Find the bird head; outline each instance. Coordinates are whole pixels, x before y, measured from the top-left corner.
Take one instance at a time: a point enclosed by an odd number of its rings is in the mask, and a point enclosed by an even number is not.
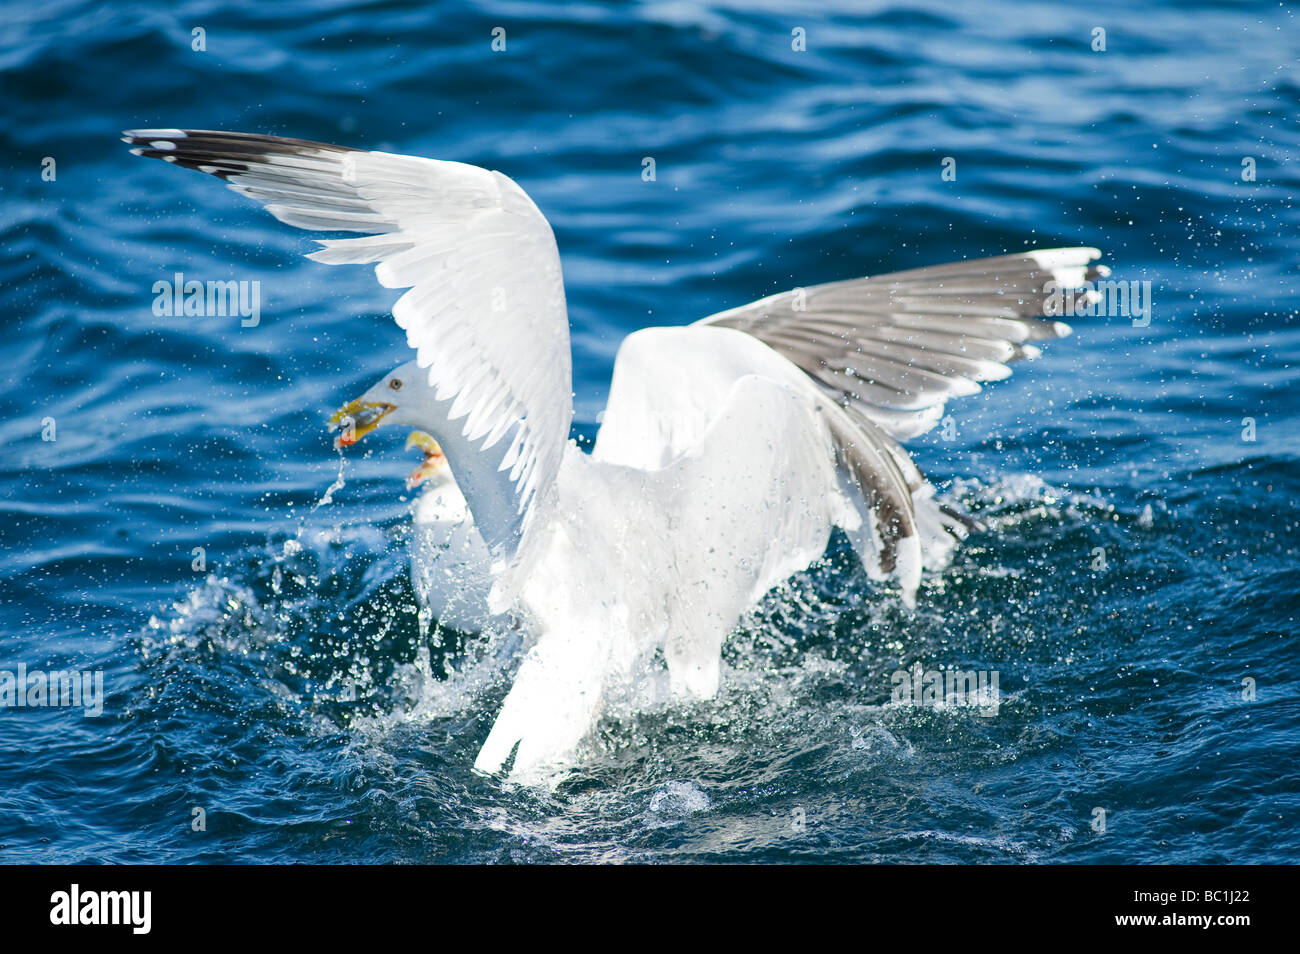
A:
[[[418,448],[424,455],[424,460],[406,478],[407,489],[413,489],[423,482],[428,481],[432,484],[442,483],[450,474],[448,462],[440,446],[431,435],[416,429],[409,434],[405,445],[405,449]]]
[[[361,396],[347,403],[329,418],[329,430],[337,433],[334,443],[336,449],[355,444],[378,427],[392,424],[418,426],[411,406],[419,403],[419,399],[411,397],[428,391],[425,372],[419,368],[414,360],[400,366],[379,380]]]
[[[426,373],[413,360],[398,367],[378,381],[360,397],[345,404],[329,418],[330,432],[338,431],[334,444],[337,449],[355,444],[378,427],[393,424],[411,426],[416,424],[422,404],[432,393],[426,382]],[[418,448],[425,458],[406,478],[407,488],[412,489],[423,483],[439,484],[450,477],[449,465],[441,447],[431,435],[419,428],[411,432],[406,442],[405,449]]]

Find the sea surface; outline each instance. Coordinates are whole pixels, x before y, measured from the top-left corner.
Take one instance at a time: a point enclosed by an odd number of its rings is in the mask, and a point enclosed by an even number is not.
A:
[[[1300,23],[1286,4],[1264,2],[730,3],[98,2],[3,0],[0,16],[0,670],[99,672],[103,707],[0,707],[0,862],[602,862],[1179,863],[1300,861],[1300,283]],[[409,524],[402,433],[376,434],[341,459],[324,428],[327,414],[409,356],[371,270],[309,263],[310,240],[209,178],[130,155],[118,132],[135,127],[196,127],[260,132],[465,161],[501,170],[522,184],[554,225],[569,293],[578,440],[593,438],[619,340],[644,325],[679,324],[791,287],[1033,247],[1097,245],[1117,280],[1149,292],[1149,311],[1072,317],[1075,333],[975,397],[949,403],[952,424],[910,444],[943,497],[985,521],[907,612],[892,587],[870,583],[837,540],[823,562],[774,591],[728,641],[723,691],[704,705],[610,706],[579,768],[553,791],[515,788],[469,771],[509,683],[510,667],[475,665],[475,638],[419,627],[404,547]],[[893,705],[893,673],[911,668],[997,672],[999,709]],[[156,315],[155,282],[187,279],[259,282],[259,319]]]

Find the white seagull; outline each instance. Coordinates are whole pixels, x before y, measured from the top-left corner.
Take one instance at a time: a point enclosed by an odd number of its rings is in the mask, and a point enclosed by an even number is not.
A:
[[[979,383],[1009,376],[1008,362],[1038,354],[1034,342],[1068,335],[1069,326],[1044,317],[1054,296],[1106,273],[1093,247],[1039,250],[794,289],[679,327],[647,328],[626,336],[617,354],[607,408],[590,455],[569,439],[572,405],[569,331],[560,259],[549,223],[522,189],[505,175],[471,165],[255,134],[169,129],[126,132],[133,152],[217,176],[287,224],[308,230],[362,233],[359,237],[326,240],[308,257],[327,264],[372,264],[383,287],[406,289],[391,310],[416,354],[335,415],[349,444],[379,426],[397,425],[430,435],[445,454],[470,515],[431,521],[443,534],[465,529],[464,562],[481,561],[481,579],[465,586],[485,594],[486,613],[512,612],[525,622],[532,642],[473,767],[527,783],[553,782],[576,760],[613,681],[643,676],[661,652],[675,696],[705,700],[718,692],[723,639],[766,592],[824,555],[833,526],[844,529],[870,578],[895,578],[904,604],[912,607],[923,569],[940,567],[971,523],[935,501],[932,488],[898,442],[934,427],[948,398],[976,393]]]
[[[491,585],[491,553],[474,523],[468,506],[440,446],[432,436],[417,429],[408,436],[406,448],[418,447],[425,457],[420,465],[411,472],[406,481],[409,490],[424,485],[412,508],[412,534],[409,546],[412,582],[420,608],[419,621],[422,634],[427,633],[429,622],[436,619],[438,626],[472,634],[481,631],[491,615],[486,601]],[[346,431],[334,441],[338,448],[356,441],[355,420],[343,409],[331,418],[333,428]]]

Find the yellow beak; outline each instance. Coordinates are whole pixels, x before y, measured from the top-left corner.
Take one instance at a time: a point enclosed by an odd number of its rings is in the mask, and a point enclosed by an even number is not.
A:
[[[329,430],[342,430],[334,443],[336,449],[351,445],[360,440],[377,427],[382,418],[396,409],[396,405],[385,402],[363,402],[355,400],[345,405],[333,414],[329,420]]]
[[[424,453],[424,461],[407,476],[406,485],[408,489],[413,489],[424,481],[437,474],[447,467],[447,461],[438,442],[424,431],[412,431],[408,437],[405,448],[417,447]]]

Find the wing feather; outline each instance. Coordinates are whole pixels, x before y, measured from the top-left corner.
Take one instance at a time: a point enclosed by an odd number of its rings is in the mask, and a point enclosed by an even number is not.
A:
[[[571,362],[566,305],[558,253],[550,225],[520,187],[502,174],[462,163],[359,150],[308,141],[253,134],[174,129],[129,131],[123,136],[137,154],[215,175],[243,196],[259,201],[281,222],[307,230],[363,233],[360,237],[320,240],[321,248],[307,256],[325,264],[374,264],[377,279],[383,287],[407,289],[392,310],[439,400],[454,398],[448,419],[462,422],[464,437],[484,440],[483,451],[498,446],[515,427],[518,434],[501,450],[500,472],[512,481],[519,508],[511,532],[522,531],[538,493],[549,494],[567,441],[571,415]]]
[[[739,329],[759,339],[798,366],[841,404],[853,408],[896,438],[912,437],[937,423],[948,398],[976,393],[981,382],[1009,376],[1008,363],[1039,354],[1033,343],[1070,334],[1069,325],[1045,317],[1054,292],[1078,287],[1110,272],[1103,266],[1090,264],[1101,254],[1094,248],[1062,248],[1004,255],[795,289],[705,318],[697,323]]]

